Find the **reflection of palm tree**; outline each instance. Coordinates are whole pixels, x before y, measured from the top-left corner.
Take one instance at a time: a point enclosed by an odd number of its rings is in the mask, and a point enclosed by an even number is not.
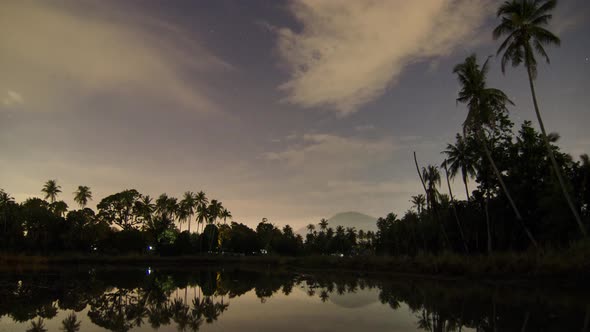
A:
[[[74,312],[71,312],[62,322],[62,327],[59,329],[66,332],[76,332],[80,330],[81,322],[77,320],[77,318]]]
[[[58,194],[62,192],[61,190],[61,186],[57,185],[57,181],[55,180],[48,180],[45,184],[41,191],[45,194],[44,199],[48,199],[51,203],[55,202]]]
[[[92,200],[92,192],[91,192],[89,187],[87,186],[78,186],[78,188],[74,193],[74,201],[79,204],[83,210],[86,206],[89,200]]]
[[[44,322],[42,318],[38,318],[38,320],[36,321],[31,321],[31,326],[25,331],[28,332],[47,332],[47,330],[44,325]]]
[[[513,0],[504,2],[496,12],[502,21],[494,30],[493,34],[494,40],[506,35],[508,36],[500,46],[497,53],[502,53],[502,69],[504,73],[506,64],[510,61],[513,67],[523,64],[526,68],[536,116],[539,123],[546,148],[561,189],[571,211],[574,216],[582,234],[586,236],[586,231],[578,211],[568,191],[559,166],[555,158],[539,109],[534,84],[537,73],[537,61],[534,54],[537,53],[549,63],[550,60],[543,46],[550,45],[560,45],[560,39],[546,28],[552,18],[551,12],[558,5],[556,0]]]

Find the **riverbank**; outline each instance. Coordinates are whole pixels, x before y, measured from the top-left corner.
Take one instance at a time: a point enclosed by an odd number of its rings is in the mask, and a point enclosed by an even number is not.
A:
[[[463,256],[449,253],[438,255],[419,255],[414,257],[396,256],[391,257],[371,256],[340,257],[334,256],[307,256],[299,257],[263,256],[231,256],[207,255],[164,257],[153,255],[136,255],[114,256],[84,255],[69,254],[40,256],[36,255],[0,255],[0,267],[9,269],[14,267],[26,268],[59,265],[143,265],[147,264],[183,268],[227,265],[283,269],[326,270],[349,271],[359,273],[392,273],[454,278],[485,279],[528,279],[561,278],[571,280],[580,280],[590,277],[590,251],[581,245],[564,251],[537,253],[497,253],[490,256]]]

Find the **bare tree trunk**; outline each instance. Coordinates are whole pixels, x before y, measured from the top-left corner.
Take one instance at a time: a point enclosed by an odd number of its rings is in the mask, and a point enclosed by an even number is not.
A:
[[[532,74],[530,67],[527,64],[527,71],[536,115],[541,129],[544,142],[556,176],[557,178],[563,194],[574,217],[583,236],[586,237],[587,233],[580,216],[567,189],[559,167],[556,160],[547,135],[537,102],[535,89],[534,86]]]
[[[451,203],[453,210],[455,218],[460,234],[464,247],[465,252],[468,254],[469,252],[466,240],[465,239],[463,231],[458,215],[456,208],[452,191],[450,184],[448,171],[446,163],[446,159],[444,163],[443,161],[443,166],[444,166],[447,184],[448,186]]]

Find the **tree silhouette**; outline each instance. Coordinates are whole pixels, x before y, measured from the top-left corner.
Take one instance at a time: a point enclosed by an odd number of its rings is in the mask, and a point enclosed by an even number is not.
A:
[[[59,193],[61,193],[61,186],[57,185],[57,180],[48,180],[43,187],[41,191],[45,194],[44,199],[49,199],[50,203],[54,203]]]
[[[563,194],[583,236],[586,236],[586,231],[579,213],[569,193],[562,175],[562,171],[554,155],[539,108],[534,83],[537,76],[537,61],[534,53],[540,55],[549,64],[550,60],[544,46],[560,45],[560,39],[546,28],[553,16],[551,12],[556,8],[557,0],[513,0],[504,2],[497,11],[497,16],[501,18],[501,23],[493,30],[493,37],[497,40],[503,36],[507,36],[498,49],[497,54],[502,53],[502,71],[505,72],[506,63],[511,62],[512,66],[516,67],[524,63],[527,71],[535,112],[552,166]]]
[[[485,128],[493,128],[498,118],[498,114],[507,110],[506,104],[513,104],[508,98],[505,93],[498,89],[487,87],[486,81],[486,77],[489,70],[488,63],[489,59],[485,61],[481,68],[477,63],[477,58],[474,54],[466,58],[463,63],[456,65],[453,71],[457,75],[461,88],[456,102],[466,104],[468,108],[468,113],[465,121],[463,125],[464,133],[474,132],[485,155],[493,169],[494,173],[516,216],[516,217],[523,227],[527,236],[533,245],[537,248],[537,244],[532,234],[528,228],[523,222],[522,217],[494,161],[487,145],[487,140],[485,134]],[[488,221],[488,251],[491,251],[491,233]]]
[[[78,188],[74,193],[74,201],[80,205],[81,209],[85,208],[89,200],[92,200],[92,192],[91,192],[89,187],[87,186],[78,186]]]

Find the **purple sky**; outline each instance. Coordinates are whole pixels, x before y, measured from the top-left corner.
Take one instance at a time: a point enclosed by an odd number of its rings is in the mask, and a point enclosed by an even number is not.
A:
[[[391,1],[321,0],[283,1],[85,1],[38,1],[4,0],[0,14],[0,186],[19,201],[39,194],[44,181],[56,178],[63,188],[62,198],[73,207],[72,193],[79,184],[91,186],[97,204],[103,196],[131,187],[154,197],[164,192],[179,197],[185,190],[204,190],[210,198],[220,199],[238,221],[255,226],[264,216],[277,225],[289,224],[300,226],[343,211],[357,211],[380,217],[391,211],[401,214],[408,208],[410,196],[422,192],[412,162],[412,151],[417,151],[421,164],[442,162],[441,152],[459,130],[466,110],[454,102],[458,88],[451,68],[475,51],[481,60],[494,53],[498,45],[491,37],[498,1],[454,0]],[[583,0],[560,1],[551,27],[562,39],[562,47],[549,49],[552,65],[541,65],[537,83],[541,106],[548,130],[561,133],[561,146],[575,157],[589,151],[590,59],[590,2]],[[510,69],[502,76],[497,58],[493,58],[489,84],[503,89],[516,103],[511,116],[517,124],[534,117],[524,70]]]

